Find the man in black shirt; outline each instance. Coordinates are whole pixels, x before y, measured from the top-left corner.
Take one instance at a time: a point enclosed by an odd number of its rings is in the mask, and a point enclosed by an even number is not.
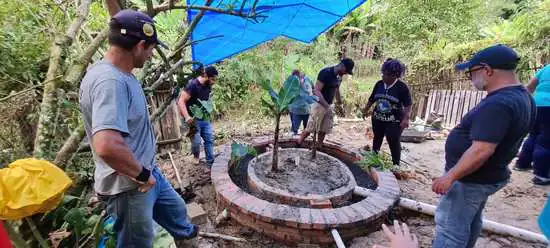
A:
[[[212,86],[215,82],[218,75],[216,68],[210,65],[202,70],[201,74],[197,79],[192,79],[182,92],[178,100],[178,105],[181,115],[185,118],[185,122],[189,125],[195,125],[197,132],[192,139],[191,151],[195,159],[194,163],[198,164],[200,152],[201,140],[201,136],[204,142],[204,147],[207,167],[210,168],[214,162],[214,158],[213,143],[214,145],[213,130],[210,121],[200,119],[191,117],[190,107],[194,105],[201,104],[198,100],[207,101],[211,98],[210,97]]]
[[[533,100],[530,95],[521,84],[515,72],[519,58],[515,51],[503,45],[496,45],[477,52],[469,62],[457,65],[458,69],[465,70],[473,85],[479,90],[485,90],[489,94],[479,104],[463,117],[459,125],[452,130],[447,140],[445,149],[446,155],[445,175],[433,181],[432,190],[436,193],[442,195],[435,215],[436,229],[436,236],[432,247],[438,248],[473,247],[481,231],[482,225],[482,212],[488,197],[498,191],[508,182],[510,175],[508,165],[517,153],[523,139],[535,122],[536,108]]]
[[[353,73],[354,64],[353,59],[345,58],[337,65],[324,68],[319,72],[316,85],[315,85],[313,93],[320,99],[317,103],[313,104],[310,115],[311,115],[305,131],[301,133],[300,137],[297,143],[301,144],[306,137],[312,132],[318,132],[318,142],[319,144],[323,143],[326,134],[331,131],[333,123],[334,107],[333,102],[336,97],[336,104],[342,104],[339,88],[342,80],[342,76],[346,74],[352,75]]]

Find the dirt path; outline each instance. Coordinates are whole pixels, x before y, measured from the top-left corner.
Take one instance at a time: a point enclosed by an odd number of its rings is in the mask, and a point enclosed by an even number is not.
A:
[[[539,232],[536,221],[538,214],[541,210],[547,196],[548,187],[534,186],[530,181],[532,176],[530,172],[514,172],[511,183],[490,198],[486,207],[484,214],[488,219],[533,231]],[[433,140],[418,144],[404,143],[403,159],[410,164],[415,171],[415,178],[405,181],[400,181],[402,196],[424,202],[436,205],[439,198],[431,190],[431,179],[442,174],[444,158],[444,140]],[[214,229],[211,224],[205,226],[206,230],[243,237],[252,241],[246,244],[235,244],[223,241],[201,239],[201,247],[257,247],[261,248],[270,247],[286,247],[236,224],[232,224]],[[358,150],[371,143],[365,134],[368,122],[340,122],[327,138]],[[419,237],[422,247],[430,247],[435,228],[434,218],[396,209],[394,217],[409,224],[414,233]],[[226,139],[221,142],[228,142],[228,137],[240,140],[248,140],[252,136],[269,133],[268,129],[271,125],[258,123],[252,124],[221,122],[214,125],[216,132],[223,132]],[[504,247],[547,247],[540,244],[527,243],[520,240],[494,235],[483,234],[476,246],[493,248]],[[212,186],[206,182],[203,186],[197,188],[197,197],[193,200],[202,203],[209,215],[209,219],[213,220],[219,211],[215,202],[215,194]],[[203,181],[207,178],[203,169],[193,165],[182,155],[177,155],[175,159],[183,172],[184,176],[193,181]],[[380,244],[387,245],[387,241],[380,230],[367,236],[357,238],[346,243],[349,247],[360,248]],[[160,164],[170,179],[176,180],[166,160]],[[286,120],[282,124],[284,130],[288,130],[288,124]],[[254,129],[242,128],[251,125],[259,127]],[[388,149],[387,144],[383,144],[383,149]]]

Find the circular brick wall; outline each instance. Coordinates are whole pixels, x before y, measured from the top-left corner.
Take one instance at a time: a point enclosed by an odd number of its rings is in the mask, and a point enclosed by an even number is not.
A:
[[[330,229],[337,229],[344,240],[370,233],[380,227],[378,222],[395,204],[399,198],[400,190],[396,179],[392,173],[372,171],[372,176],[378,186],[368,197],[356,203],[344,207],[336,208],[320,209],[297,207],[265,201],[247,193],[236,185],[229,176],[229,162],[231,154],[231,148],[229,144],[222,148],[220,153],[213,165],[211,173],[212,180],[217,196],[217,201],[220,209],[227,208],[232,219],[241,224],[281,242],[289,244],[304,243],[330,244],[334,242],[330,233]],[[351,162],[360,160],[360,155],[351,151],[339,144],[328,141],[319,150],[345,162]],[[253,144],[259,152],[264,152],[267,146],[272,142],[271,137],[261,137],[254,140]],[[294,147],[294,140],[287,138],[280,139],[281,147]],[[303,145],[310,146],[307,140]]]
[[[271,163],[272,151],[261,154],[249,162],[248,171],[248,184],[251,190],[254,192],[263,194],[267,198],[284,204],[308,206],[316,208],[327,208],[333,205],[338,205],[352,198],[354,188],[357,186],[353,174],[343,162],[331,156],[321,152],[317,152],[317,156],[322,157],[331,162],[331,165],[340,167],[340,169],[348,179],[347,183],[343,186],[333,190],[324,194],[302,194],[292,193],[287,190],[273,187],[262,181],[257,175],[254,164],[259,162],[262,163]],[[290,148],[282,149],[278,152],[281,154],[291,149],[303,153],[310,153],[308,149]],[[322,204],[327,202],[325,201],[328,200],[328,204]]]

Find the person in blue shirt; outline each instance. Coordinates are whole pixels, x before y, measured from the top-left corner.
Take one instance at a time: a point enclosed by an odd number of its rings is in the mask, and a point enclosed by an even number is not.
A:
[[[298,77],[300,85],[300,90],[299,94],[289,106],[289,113],[291,120],[291,130],[293,135],[297,135],[301,124],[303,124],[304,130],[307,126],[311,108],[310,105],[315,102],[313,96],[311,98],[313,85],[310,79],[303,73],[298,70],[294,70],[291,75]]]
[[[482,230],[482,213],[489,197],[504,187],[510,180],[509,164],[515,157],[523,139],[535,124],[536,114],[536,106],[530,94],[520,82],[516,73],[519,57],[514,50],[504,45],[495,45],[480,51],[474,55],[470,61],[457,65],[457,69],[465,71],[475,88],[479,90],[487,91],[487,96],[464,116],[460,122],[449,134],[445,147],[445,174],[433,180],[432,191],[441,196],[435,214],[436,232],[433,248],[473,248]]]
[[[531,181],[537,185],[550,185],[550,65],[547,65],[539,70],[531,80],[527,87],[528,91],[534,95],[535,103],[537,107],[537,114],[536,123],[529,136],[524,143],[521,152],[514,168],[516,170],[522,171],[534,169],[534,177]]]

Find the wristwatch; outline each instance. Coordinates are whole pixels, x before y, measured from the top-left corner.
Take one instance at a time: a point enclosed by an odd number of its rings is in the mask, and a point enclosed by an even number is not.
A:
[[[146,183],[148,180],[152,172],[144,167],[142,167],[142,171],[140,173],[135,179],[139,182]]]

